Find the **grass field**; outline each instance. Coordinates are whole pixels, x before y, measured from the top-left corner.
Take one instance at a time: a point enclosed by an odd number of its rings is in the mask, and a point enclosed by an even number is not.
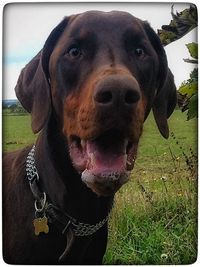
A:
[[[152,113],[145,123],[143,135],[141,139],[138,155],[134,170],[132,172],[130,182],[123,186],[116,195],[114,207],[109,222],[109,240],[106,254],[104,258],[104,264],[187,264],[195,262],[197,255],[197,120],[186,121],[186,115],[176,110],[169,122],[171,133],[169,140],[164,140],[159,133],[154,122]],[[3,116],[3,150],[8,151],[17,149],[33,142],[35,138],[30,129],[30,117],[26,115],[24,116]]]

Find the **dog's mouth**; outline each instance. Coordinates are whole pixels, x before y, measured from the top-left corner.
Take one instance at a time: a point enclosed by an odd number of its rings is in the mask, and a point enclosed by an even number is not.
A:
[[[83,140],[76,136],[71,136],[70,141],[70,154],[74,167],[82,174],[81,178],[84,183],[97,194],[100,195],[106,196],[114,194],[122,185],[128,181],[129,176],[129,172],[133,169],[136,156],[137,148],[137,144],[132,141],[122,133],[120,131],[112,129],[105,132],[97,137],[93,139],[87,140]]]

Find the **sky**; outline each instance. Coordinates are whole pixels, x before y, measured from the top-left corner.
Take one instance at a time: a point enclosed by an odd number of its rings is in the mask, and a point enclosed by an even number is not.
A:
[[[66,16],[90,10],[99,10],[106,11],[117,10],[126,11],[143,20],[147,20],[156,32],[163,24],[169,24],[171,17],[171,3],[93,3],[89,3],[20,3],[9,4],[4,8],[3,19],[3,99],[16,99],[14,89],[21,70],[41,49],[45,41],[53,28]],[[182,81],[187,79],[194,65],[183,62],[183,58],[188,58],[189,54],[185,44],[192,42],[197,41],[196,30],[193,30],[183,38],[165,47],[169,66],[175,77],[175,82],[178,88],[181,85]],[[180,11],[189,7],[189,4],[174,3],[174,11]]]

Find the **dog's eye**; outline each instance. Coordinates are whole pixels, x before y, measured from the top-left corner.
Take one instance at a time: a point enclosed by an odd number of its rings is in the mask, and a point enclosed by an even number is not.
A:
[[[79,47],[73,46],[75,47],[71,47],[68,51],[68,55],[72,58],[75,59],[79,57],[80,57],[81,53],[81,51]]]
[[[138,57],[144,56],[145,52],[144,53],[144,49],[140,48],[136,48],[135,51],[135,55]]]

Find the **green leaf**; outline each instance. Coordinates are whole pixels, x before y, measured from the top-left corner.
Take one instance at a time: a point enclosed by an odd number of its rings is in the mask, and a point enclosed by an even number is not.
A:
[[[191,43],[186,44],[187,47],[189,51],[191,57],[196,58],[194,59],[198,59],[198,44],[193,42]]]
[[[188,81],[192,82],[194,81],[198,82],[198,68],[194,68],[190,74],[190,80]]]
[[[188,111],[187,115],[188,117],[187,119],[189,120],[193,118],[197,118],[198,116],[198,95],[196,94],[194,95],[190,98],[190,101],[188,105]]]
[[[162,25],[161,29],[158,29],[158,34],[160,38],[162,43],[164,46],[183,37],[186,34],[196,27],[197,27],[197,9],[195,5],[191,4],[190,3],[190,7],[186,9],[181,12],[174,12],[173,6],[172,4],[171,11],[172,19],[168,25]]]
[[[183,83],[181,87],[178,89],[180,90],[178,90],[181,95],[187,95],[185,96],[190,97],[196,93],[197,93],[198,87],[198,83],[195,81],[191,83]]]

